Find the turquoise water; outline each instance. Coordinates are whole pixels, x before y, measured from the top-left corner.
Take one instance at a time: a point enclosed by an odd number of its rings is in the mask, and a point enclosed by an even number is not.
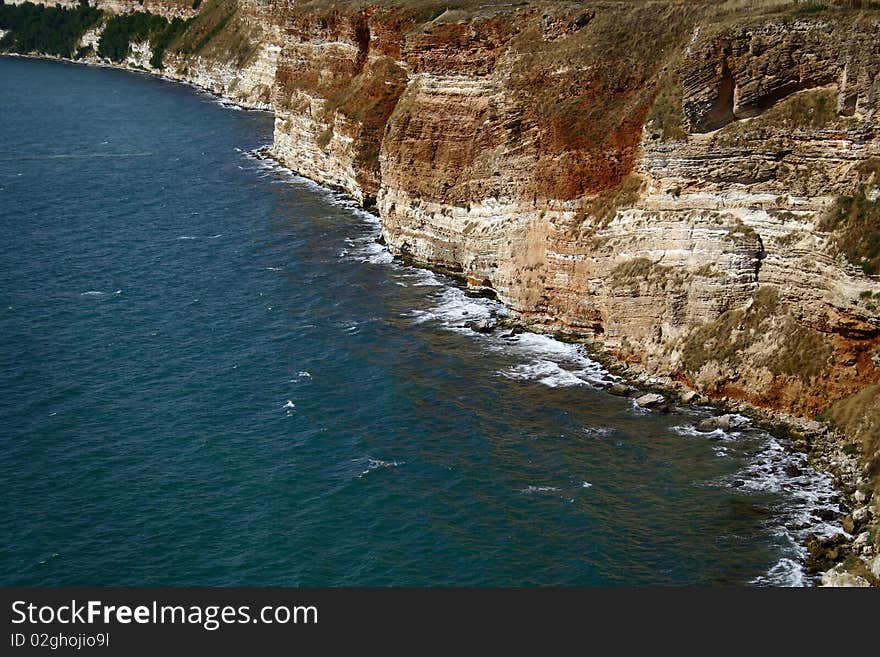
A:
[[[803,583],[798,542],[837,507],[828,481],[782,450],[779,441],[756,429],[702,435],[691,428],[706,409],[682,409],[668,416],[644,412],[600,389],[611,378],[577,348],[537,336],[477,335],[462,324],[504,310],[492,301],[469,299],[451,280],[395,262],[376,242],[378,222],[337,196],[254,157],[254,149],[271,142],[271,115],[233,110],[190,88],[133,73],[0,57],[0,466],[4,510],[0,518],[0,584],[209,585],[680,585]]]

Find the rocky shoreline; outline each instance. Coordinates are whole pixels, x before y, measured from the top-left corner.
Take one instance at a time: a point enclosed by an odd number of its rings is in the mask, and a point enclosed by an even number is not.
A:
[[[836,586],[880,586],[880,555],[877,548],[877,527],[880,514],[871,481],[872,474],[859,464],[857,445],[827,424],[795,417],[783,412],[724,397],[709,399],[673,378],[672,373],[667,376],[651,375],[620,361],[600,341],[571,334],[554,332],[561,339],[586,345],[591,357],[622,378],[623,384],[633,388],[609,390],[612,394],[623,394],[634,397],[652,393],[662,396],[662,401],[653,400],[659,411],[670,404],[707,405],[717,409],[717,417],[732,413],[744,414],[775,435],[784,437],[791,449],[807,454],[810,463],[819,470],[831,474],[843,497],[842,505],[846,513],[840,520],[847,533],[836,537],[807,540],[809,555],[806,568],[812,573],[823,572],[822,584]],[[46,59],[146,73],[171,81],[181,82],[216,97],[224,103],[250,110],[274,111],[272,107],[221,94],[180,74],[173,75],[141,66],[109,63],[95,58],[75,60],[37,55],[11,55]],[[398,249],[391,249],[399,256],[404,256],[408,262],[452,274],[469,282],[467,277],[419,257],[408,257]],[[513,330],[521,329],[545,332],[542,326],[529,321],[528,316],[522,320],[506,320],[506,326]],[[471,327],[478,331],[488,331],[494,328],[488,325]],[[327,186],[328,180],[302,173]],[[291,164],[280,157],[279,162],[288,168]],[[340,189],[351,194],[343,184]],[[266,156],[276,157],[267,151]]]
[[[806,455],[809,464],[819,471],[831,475],[836,489],[841,495],[841,508],[845,513],[838,519],[846,533],[823,537],[809,537],[806,542],[808,556],[805,564],[807,575],[821,575],[820,585],[838,587],[880,587],[880,554],[876,542],[880,513],[868,465],[861,464],[856,446],[838,430],[825,423],[792,416],[782,412],[759,407],[739,400],[707,398],[670,377],[652,376],[639,371],[594,348],[589,355],[622,379],[622,383],[609,388],[608,392],[634,398],[636,403],[659,412],[667,412],[676,403],[713,408],[714,415],[699,430],[710,431],[717,428],[730,428],[730,416],[746,416],[755,425],[784,440],[783,446]]]
[[[874,493],[870,467],[860,461],[856,445],[828,423],[796,417],[783,412],[756,406],[740,400],[707,397],[669,376],[651,375],[629,366],[603,350],[600,344],[580,336],[557,332],[551,336],[562,341],[585,346],[590,357],[621,380],[604,388],[609,394],[630,398],[635,404],[652,412],[672,412],[677,404],[711,410],[711,415],[696,424],[697,431],[707,433],[720,429],[724,431],[735,429],[744,416],[751,425],[781,439],[785,449],[806,455],[808,464],[817,471],[831,476],[840,498],[841,515],[821,519],[839,522],[844,531],[826,536],[809,535],[803,544],[807,553],[804,565],[807,574],[823,587],[880,587],[880,552],[877,545],[878,526],[880,522],[880,501]],[[478,333],[507,332],[511,335],[524,331],[541,332],[514,318],[505,317],[466,323],[467,327]],[[421,266],[458,279],[467,291],[466,280],[447,270],[422,264],[410,258],[398,258],[412,266]]]
[[[601,364],[606,370],[620,378],[620,382],[609,385],[604,389],[610,394],[631,398],[639,406],[654,412],[670,412],[678,404],[712,409],[712,415],[698,423],[697,430],[708,433],[716,429],[728,430],[736,427],[735,416],[746,416],[752,425],[782,439],[785,447],[793,452],[805,454],[809,465],[833,478],[835,488],[839,493],[842,516],[822,519],[839,521],[845,532],[826,536],[809,535],[804,544],[807,554],[804,566],[808,576],[815,578],[821,587],[880,587],[880,550],[876,539],[880,522],[880,497],[874,494],[870,467],[859,460],[857,445],[828,423],[796,417],[781,411],[760,407],[741,400],[706,397],[673,377],[651,375],[621,361],[594,340],[564,332],[551,332],[552,336],[561,341],[585,346],[590,358]],[[510,335],[525,331],[547,333],[516,318],[506,317],[467,322],[465,326],[478,333],[506,332]],[[398,254],[397,259],[409,265],[428,269],[458,280],[470,297],[487,296],[484,292],[470,288],[467,279],[456,272]],[[262,155],[287,167],[266,149]]]

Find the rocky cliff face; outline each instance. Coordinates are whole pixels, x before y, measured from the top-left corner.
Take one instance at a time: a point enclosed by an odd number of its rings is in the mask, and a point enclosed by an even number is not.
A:
[[[386,244],[398,255],[460,275],[474,290],[497,295],[525,326],[581,338],[658,380],[685,384],[711,397],[738,400],[804,417],[832,419],[859,443],[872,476],[880,464],[880,10],[835,7],[817,12],[787,3],[531,3],[523,5],[439,5],[391,0],[376,4],[250,0],[210,0],[166,52],[164,73],[197,83],[247,106],[269,108],[277,114],[273,155],[301,174],[344,191],[379,212]],[[138,8],[188,18],[196,11],[172,0],[102,3],[112,14]]]
[[[164,74],[198,84],[247,106],[273,109],[277,119],[272,154],[297,172],[345,191],[380,213],[384,238],[395,253],[460,275],[474,288],[497,295],[530,328],[580,336],[644,372],[685,383],[699,391],[812,417],[880,382],[880,300],[877,196],[880,192],[880,12],[832,10],[802,16],[783,4],[764,16],[734,11],[720,14],[712,3],[584,3],[447,9],[429,3],[368,5],[282,0],[211,0],[197,9],[182,0],[102,0],[98,5],[111,15],[135,10],[193,19],[164,55]],[[150,42],[132,44],[128,64],[149,68]],[[80,45],[97,44],[99,29],[88,32]]]

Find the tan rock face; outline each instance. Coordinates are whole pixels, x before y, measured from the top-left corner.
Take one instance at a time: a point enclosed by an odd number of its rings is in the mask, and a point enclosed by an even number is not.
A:
[[[273,154],[290,168],[378,208],[386,241],[393,252],[460,274],[473,287],[494,291],[522,321],[535,329],[588,336],[598,346],[652,374],[671,376],[711,396],[727,396],[812,417],[838,402],[848,409],[874,407],[862,398],[880,382],[880,282],[869,275],[880,260],[877,200],[880,196],[880,13],[831,11],[813,16],[715,16],[713,3],[603,3],[567,8],[531,5],[430,12],[394,6],[304,4],[287,0],[239,0],[220,34],[197,54],[170,54],[170,73],[252,106],[271,107],[277,114]]]
[[[876,280],[862,274],[842,256],[825,217],[838,197],[880,182],[867,164],[880,156],[877,119],[880,59],[877,15],[755,20],[718,29],[701,8],[656,4],[643,6],[597,5],[587,10],[510,9],[444,13],[430,18],[395,8],[308,10],[287,3],[269,12],[282,40],[272,98],[277,116],[274,153],[291,168],[378,207],[387,244],[394,252],[462,275],[472,287],[492,290],[532,328],[589,336],[601,347],[653,374],[670,375],[712,396],[727,396],[810,416],[880,380],[880,369],[871,357],[880,341]],[[651,128],[666,90],[680,95],[674,120],[686,127],[678,140],[662,140]]]
[[[857,113],[869,118],[876,112],[877,104],[875,83],[880,65],[880,27],[874,18],[842,20],[819,20],[762,23],[733,29],[703,40],[690,49],[683,66],[684,100],[683,107],[687,122],[694,132],[703,132],[719,128],[734,120],[756,116],[793,93],[830,84],[839,84],[838,110],[844,115],[851,116]]]

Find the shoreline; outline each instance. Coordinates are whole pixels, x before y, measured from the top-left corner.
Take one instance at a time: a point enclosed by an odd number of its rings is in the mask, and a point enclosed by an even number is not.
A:
[[[864,486],[863,469],[856,455],[845,451],[845,446],[849,441],[837,430],[826,423],[793,416],[780,411],[755,406],[746,402],[724,398],[713,399],[697,394],[683,383],[666,376],[650,375],[617,359],[589,337],[554,331],[542,331],[515,318],[505,318],[496,328],[516,328],[533,333],[549,335],[566,343],[582,345],[588,357],[619,377],[630,390],[622,396],[633,398],[645,393],[654,392],[661,394],[673,404],[709,408],[717,415],[735,413],[745,415],[754,425],[783,440],[785,449],[806,454],[809,465],[833,478],[835,490],[839,493],[843,518],[852,517],[865,508],[868,519],[875,513],[858,495]],[[275,112],[271,109],[249,105],[181,77],[172,77],[158,70],[124,64],[117,64],[92,58],[76,60],[61,57],[35,54],[2,53],[2,56],[36,59],[127,71],[186,85],[219,101],[223,105],[250,111]],[[831,553],[839,556],[854,552],[860,532],[850,531],[832,545],[811,548],[808,541],[804,546],[811,554],[804,565],[808,577],[819,579],[832,570],[808,570],[811,559],[842,563],[842,559],[832,558]],[[466,282],[459,276],[424,263],[394,255],[395,259],[417,267],[443,273],[467,290]],[[287,169],[286,165],[275,157],[270,146],[259,149],[259,156],[268,159]],[[378,217],[374,209],[362,208],[366,212]],[[334,189],[317,181],[311,181],[326,189]],[[333,190],[350,197],[344,190]],[[616,394],[605,388],[609,394]]]

